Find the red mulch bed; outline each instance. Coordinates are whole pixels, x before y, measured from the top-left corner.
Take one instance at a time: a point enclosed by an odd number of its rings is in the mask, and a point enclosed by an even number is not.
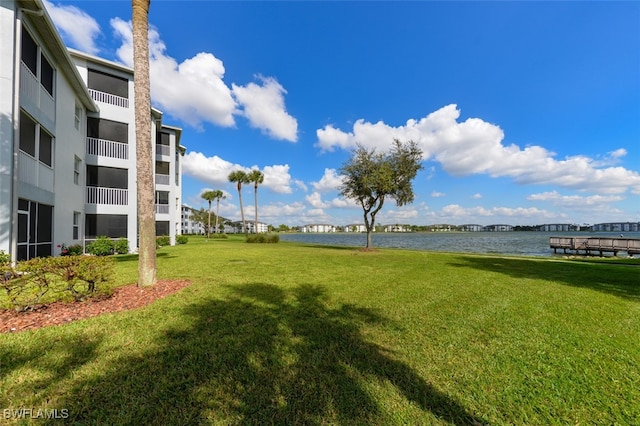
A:
[[[158,299],[171,295],[190,284],[189,280],[160,280],[153,287],[139,288],[135,283],[115,289],[112,295],[103,299],[80,302],[58,302],[40,307],[33,311],[19,312],[12,310],[0,310],[0,333],[15,332],[32,329],[36,329],[47,326],[68,323],[72,321],[92,317],[102,314],[134,309],[147,305]]]

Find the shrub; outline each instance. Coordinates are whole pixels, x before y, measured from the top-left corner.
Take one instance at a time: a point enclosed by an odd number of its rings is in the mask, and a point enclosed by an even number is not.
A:
[[[87,246],[87,252],[94,255],[99,256],[105,256],[110,255],[114,253],[114,244],[112,240],[108,237],[104,236],[99,236],[97,239]]]
[[[180,234],[182,235],[176,235],[176,243],[179,244],[186,244],[188,241],[188,237],[185,235]]]
[[[249,243],[278,243],[279,241],[279,236],[276,234],[252,234],[248,236],[247,235],[246,242]]]
[[[3,250],[0,250],[0,265],[9,264],[11,260],[11,256]]]
[[[68,247],[68,254],[72,256],[82,255],[83,253],[83,248],[81,244],[76,244]]]
[[[156,238],[156,246],[158,247],[169,246],[170,244],[170,237],[168,236],[160,236]]]
[[[50,302],[69,299],[82,300],[107,293],[102,284],[110,280],[114,266],[112,260],[104,257],[70,256],[62,256],[59,257],[36,258],[17,263],[15,270],[6,268],[1,285],[7,295],[10,307],[19,311],[36,308],[41,302]]]
[[[128,239],[124,238],[121,238],[116,241],[114,245],[114,249],[117,254],[125,254],[129,253],[129,244]]]

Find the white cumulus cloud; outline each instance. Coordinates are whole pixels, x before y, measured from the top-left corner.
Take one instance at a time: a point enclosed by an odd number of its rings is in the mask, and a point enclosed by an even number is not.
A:
[[[324,173],[320,180],[317,182],[312,182],[311,184],[316,191],[325,192],[334,191],[338,189],[343,182],[342,177],[338,175],[336,169],[329,168],[325,168]]]
[[[218,125],[228,127],[235,125],[234,114],[236,110],[236,104],[229,89],[223,81],[225,69],[222,61],[210,53],[202,52],[180,63],[166,53],[166,47],[157,30],[151,26],[149,32],[150,72],[152,102],[162,110],[190,125],[197,128],[205,121]],[[118,18],[111,19],[111,25],[117,37],[121,38],[122,44],[117,51],[118,58],[129,66],[133,66],[133,53],[131,23]]]
[[[229,162],[217,156],[207,157],[204,153],[192,151],[186,154],[183,159],[183,173],[193,177],[204,182],[221,186],[229,183],[228,176],[232,171],[241,170],[248,172],[252,169],[258,169],[257,165],[251,168]],[[289,173],[289,165],[273,165],[266,166],[261,170],[264,175],[264,181],[259,187],[268,188],[274,192],[286,194],[293,192],[291,187],[292,181],[291,176]]]
[[[504,145],[504,132],[497,126],[477,118],[469,118],[459,123],[460,112],[455,104],[444,107],[419,120],[409,119],[404,126],[393,127],[381,122],[371,123],[361,119],[356,121],[351,131],[345,132],[330,125],[316,131],[318,139],[316,146],[323,151],[330,151],[336,148],[353,149],[358,143],[369,148],[390,149],[393,139],[416,141],[423,151],[425,159],[433,159],[439,162],[444,170],[453,175],[487,174],[493,177],[510,177],[520,184],[552,184],[572,189],[614,194],[630,190],[634,193],[640,193],[640,176],[638,172],[619,167],[608,167],[603,163],[584,156],[579,156],[557,159],[555,154],[540,146],[530,146],[523,148],[513,144]],[[608,162],[618,159],[627,153],[621,148],[608,153]]]
[[[61,34],[63,39],[69,44],[80,50],[94,55],[99,53],[100,50],[95,41],[101,35],[101,29],[96,20],[85,12],[75,6],[69,5],[57,4],[44,0],[45,7],[51,18]]]
[[[240,113],[248,119],[252,127],[258,128],[273,138],[295,142],[297,141],[297,120],[286,112],[284,96],[287,92],[283,87],[276,79],[258,76],[259,84],[252,82],[244,86],[232,84],[233,94],[240,106]]]

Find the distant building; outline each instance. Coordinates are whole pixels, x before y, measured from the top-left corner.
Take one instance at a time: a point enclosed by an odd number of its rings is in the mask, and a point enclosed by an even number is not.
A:
[[[367,232],[366,226],[363,224],[348,224],[350,225],[345,225],[343,228],[344,232],[358,232],[362,233]]]
[[[640,222],[613,222],[611,223],[602,223],[591,226],[590,230],[596,232],[640,232]]]
[[[479,232],[484,231],[484,227],[483,225],[475,224],[464,224],[466,225],[461,225],[459,226],[459,230],[465,232]]]
[[[206,233],[205,227],[203,223],[196,221],[192,218],[194,209],[186,205],[182,205],[181,210],[181,230],[182,234],[198,235],[202,235]],[[212,224],[212,229],[216,225]]]
[[[382,231],[385,232],[396,232],[400,233],[411,232],[412,230],[411,225],[405,224],[390,224],[388,225],[383,225],[382,227]]]
[[[489,225],[485,227],[485,231],[492,232],[508,232],[513,231],[513,227],[512,225],[504,224],[496,224],[492,225]]]
[[[230,234],[243,233],[242,221],[237,221],[235,222],[226,222],[224,225],[224,232]],[[248,234],[255,233],[254,231],[255,225],[254,221],[245,221],[246,230]],[[268,224],[260,222],[258,222],[258,233],[268,233]]]
[[[336,232],[336,226],[329,224],[311,224],[300,227],[300,232],[307,233],[331,233]]]
[[[536,228],[537,231],[546,232],[568,232],[577,230],[579,226],[572,224],[544,224],[542,225],[538,225]]]

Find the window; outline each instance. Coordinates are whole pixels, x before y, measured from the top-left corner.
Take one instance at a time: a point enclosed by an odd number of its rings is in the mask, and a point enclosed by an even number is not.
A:
[[[123,169],[107,167],[93,166],[87,165],[86,186],[128,189],[128,169]]]
[[[156,171],[155,169],[156,174],[167,175],[169,175],[169,162],[156,161]]]
[[[55,72],[53,67],[41,51],[38,46],[25,27],[22,27],[21,52],[21,60],[31,72],[35,78],[39,80],[43,88],[53,97],[54,95],[54,90]]]
[[[21,111],[20,114],[20,150],[30,155],[35,158],[36,156],[36,123],[27,115]]]
[[[82,107],[77,103],[75,104],[74,119],[74,125],[76,129],[76,130],[80,130],[80,125],[82,118]]]
[[[34,76],[37,76],[38,49],[37,45],[29,33],[23,25],[22,29],[21,50],[21,59],[23,63],[27,66]]]
[[[39,150],[39,160],[50,167],[52,166],[53,148],[53,137],[41,128],[40,127]]]
[[[88,137],[125,143],[128,143],[128,124],[109,120],[89,117],[87,120],[87,133]]]
[[[128,79],[117,77],[100,71],[89,69],[88,72],[88,88],[107,93],[128,99]]]
[[[156,235],[159,236],[165,236],[170,235],[170,222],[168,221],[156,221]]]
[[[20,113],[20,140],[19,144],[20,150],[31,156],[35,159],[36,158],[42,163],[52,168],[54,138],[29,116],[22,111]]]
[[[41,65],[40,63],[41,72],[40,79],[42,87],[53,97],[54,79],[54,69],[44,56],[41,53]]]
[[[111,215],[87,214],[85,217],[85,235],[87,239],[93,239],[99,236],[106,236],[112,238],[118,238],[127,237],[127,215]]]
[[[156,142],[157,144],[166,146],[170,146],[170,134],[162,132],[158,132],[156,135]]]
[[[169,192],[165,191],[156,191],[155,196],[155,202],[156,204],[167,205],[169,204]]]
[[[53,218],[53,206],[47,205],[24,199],[19,199],[18,204],[18,230],[17,253],[17,260],[24,260],[36,257],[40,257],[51,256],[52,252]]]
[[[80,212],[73,212],[73,234],[72,239],[74,240],[78,240],[79,238],[79,228],[80,224],[81,214]]]
[[[82,161],[79,157],[75,156],[74,157],[74,176],[73,178],[74,184],[79,185],[80,181],[80,170],[82,162]]]

